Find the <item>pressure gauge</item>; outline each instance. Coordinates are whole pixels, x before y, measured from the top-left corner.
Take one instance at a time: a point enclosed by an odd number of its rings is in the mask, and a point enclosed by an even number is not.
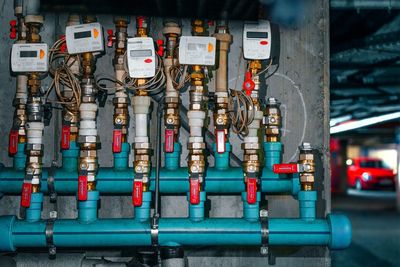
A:
[[[127,54],[129,74],[130,78],[150,78],[155,76],[156,64],[155,52],[154,43],[153,39],[149,37],[135,37],[133,38],[128,38],[127,43]]]
[[[271,26],[269,22],[265,20],[261,20],[257,22],[246,22],[244,25],[243,40],[243,44],[244,58],[250,60],[268,60],[271,56]]]
[[[179,60],[180,64],[187,65],[200,65],[211,66],[215,65],[216,41],[216,37],[188,36],[183,36],[180,38],[179,51]]]
[[[13,72],[48,72],[48,45],[44,43],[36,43],[34,44],[13,44],[12,48],[11,59],[11,68]]]
[[[75,54],[89,52],[98,52],[104,50],[104,44],[102,28],[100,23],[91,23],[87,24],[84,24],[68,26],[66,28],[66,42],[69,55],[70,54]]]

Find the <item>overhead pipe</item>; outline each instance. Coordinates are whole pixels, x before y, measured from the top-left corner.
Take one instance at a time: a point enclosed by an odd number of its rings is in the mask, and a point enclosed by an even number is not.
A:
[[[385,9],[389,10],[394,9],[400,9],[400,2],[391,0],[331,0],[330,5],[331,9],[367,9],[371,10],[378,9]]]

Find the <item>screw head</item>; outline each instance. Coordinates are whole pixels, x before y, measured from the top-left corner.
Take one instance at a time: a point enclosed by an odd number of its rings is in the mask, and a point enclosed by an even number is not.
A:
[[[268,255],[268,247],[262,246],[260,249],[260,254],[263,255]]]

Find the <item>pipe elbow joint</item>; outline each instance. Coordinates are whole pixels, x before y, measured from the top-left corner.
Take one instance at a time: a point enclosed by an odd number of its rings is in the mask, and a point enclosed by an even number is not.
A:
[[[330,249],[335,250],[339,250],[344,249],[350,246],[352,238],[352,228],[351,223],[347,216],[340,214],[329,214],[327,217],[327,221],[330,228],[331,235],[330,236],[330,240],[328,245]]]

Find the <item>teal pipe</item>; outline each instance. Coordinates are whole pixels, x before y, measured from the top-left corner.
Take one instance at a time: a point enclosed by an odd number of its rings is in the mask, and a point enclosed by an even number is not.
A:
[[[174,145],[174,152],[170,153],[165,152],[166,151],[164,149],[165,160],[165,169],[170,170],[177,170],[180,166],[180,161],[181,151],[182,147],[180,143],[175,142]],[[165,145],[164,148],[165,149]]]
[[[246,190],[244,181],[242,168],[238,167],[232,167],[222,172],[214,168],[207,168],[207,171],[204,184],[204,191],[211,193],[240,193]],[[99,168],[96,178],[96,189],[103,194],[129,194],[132,192],[133,172],[132,167],[125,170],[117,171],[112,168]],[[189,191],[188,173],[187,168],[179,168],[175,170],[168,170],[162,167],[160,175],[160,189],[162,193],[185,193]],[[269,193],[285,193],[295,195],[300,191],[299,177],[273,179],[262,175],[262,192]],[[24,171],[16,171],[12,168],[0,168],[0,192],[10,194],[20,194],[24,177]],[[58,194],[76,194],[78,177],[77,171],[70,172],[60,168],[55,171],[55,189]],[[48,169],[44,167],[41,180],[41,188],[42,192],[47,193],[47,187]],[[154,191],[155,178],[154,177],[155,171],[153,168],[150,184],[150,190]]]
[[[77,172],[78,168],[78,163],[79,151],[79,146],[76,141],[72,141],[71,143],[70,141],[70,148],[67,150],[62,150],[62,170],[70,173],[71,172]]]
[[[243,218],[249,221],[254,222],[259,220],[259,203],[261,200],[261,193],[259,192],[257,192],[256,203],[252,204],[249,204],[247,201],[247,192],[242,192],[243,210]]]
[[[18,143],[17,153],[13,156],[13,166],[15,170],[20,171],[24,170],[25,169],[26,157],[25,151],[26,143]]]
[[[316,210],[317,192],[315,191],[300,191],[298,195],[300,218],[304,219],[305,220],[314,220],[316,217]]]
[[[152,193],[150,192],[143,192],[142,205],[139,207],[134,207],[134,212],[135,220],[139,221],[140,222],[145,222],[150,220],[151,203],[152,199]]]
[[[209,246],[226,245],[246,245],[257,246],[261,245],[261,225],[259,221],[253,222],[237,218],[211,218],[196,222],[186,218],[159,218],[159,234],[158,238],[160,246],[172,244],[187,246],[200,245]],[[56,247],[96,247],[135,246],[151,246],[150,222],[142,222],[130,219],[99,219],[88,224],[83,224],[76,220],[62,219],[55,221],[53,239]],[[343,249],[349,246],[351,242],[351,224],[345,215],[328,215],[327,219],[318,219],[311,221],[299,219],[285,219],[273,218],[269,219],[269,242],[270,246],[281,245],[296,245],[300,246],[311,245],[326,245],[333,249]],[[18,220],[13,216],[1,216],[0,221],[0,251],[13,251],[21,247],[46,247],[45,229],[46,223],[42,221],[31,223],[22,220]]]
[[[37,222],[41,219],[41,215],[43,199],[43,193],[39,193],[32,193],[31,196],[30,204],[29,208],[26,208],[25,219],[29,222]]]
[[[278,142],[264,142],[264,152],[265,164],[263,170],[263,175],[264,177],[268,177],[268,179],[278,179],[282,176],[273,172],[273,165],[275,164],[279,164],[281,163],[282,153],[282,143]]]
[[[78,201],[78,219],[80,223],[85,223],[87,224],[96,220],[97,220],[98,208],[98,202],[100,198],[99,191],[88,191],[87,200],[85,201]]]
[[[129,143],[125,142],[123,144],[122,142],[121,152],[117,153],[113,153],[114,163],[114,170],[118,171],[127,170],[129,166],[129,161],[130,147]]]
[[[231,149],[231,144],[228,142],[226,142],[225,145],[225,152],[223,153],[219,153],[217,152],[216,143],[213,144],[213,148],[215,161],[215,168],[218,170],[225,170],[229,168],[229,160]]]
[[[190,195],[188,192],[187,197],[189,209],[189,216],[190,220],[198,222],[204,220],[205,213],[205,209],[204,205],[206,200],[206,192],[202,191],[200,193],[200,200],[199,204],[191,204],[190,201]]]

